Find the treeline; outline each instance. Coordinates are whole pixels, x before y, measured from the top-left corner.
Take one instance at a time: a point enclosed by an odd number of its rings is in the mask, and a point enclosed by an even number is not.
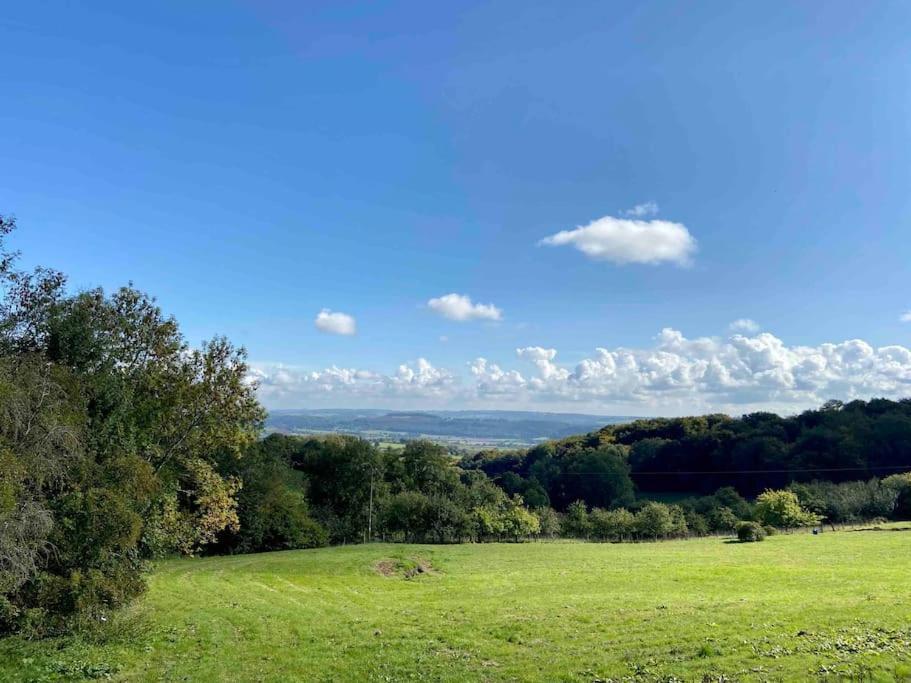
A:
[[[516,540],[540,534],[541,519],[529,511],[519,496],[510,497],[481,472],[461,470],[443,446],[426,441],[410,442],[402,451],[384,450],[354,436],[297,437],[273,434],[262,440],[238,466],[234,476],[246,482],[238,494],[239,530],[224,535],[218,545],[209,550],[221,552],[244,552],[379,540],[440,543],[493,540]]]
[[[764,491],[753,501],[746,500],[730,487],[725,487],[708,496],[683,498],[673,505],[641,498],[630,508],[590,508],[581,500],[570,504],[564,514],[545,508],[547,514],[555,517],[560,535],[570,538],[618,542],[638,540],[651,540],[734,533],[744,523],[755,523],[767,534],[779,529],[790,529],[826,523],[833,525],[911,519],[911,472],[863,482],[848,482],[837,484],[831,482],[795,483],[786,489]],[[542,509],[532,510],[539,514]]]
[[[596,432],[541,445],[523,452],[483,452],[464,460],[463,467],[484,470],[508,491],[523,494],[529,501],[562,509],[578,498],[593,506],[624,505],[634,490],[646,493],[708,494],[727,485],[750,498],[767,489],[782,489],[794,482],[867,480],[911,469],[911,400],[874,399],[870,401],[828,402],[822,408],[786,418],[769,413],[753,413],[737,419],[722,415],[665,419],[639,420],[626,424],[608,426]]]
[[[426,441],[410,442],[403,451],[384,450],[353,436],[298,437],[272,434],[253,447],[230,476],[245,482],[238,494],[239,529],[226,532],[204,552],[246,552],[372,541],[447,543],[524,540],[559,537],[611,542],[640,541],[734,533],[742,522],[754,523],[766,531],[814,525],[911,518],[911,472],[857,482],[796,482],[784,489],[766,490],[754,499],[746,499],[732,487],[724,487],[707,496],[679,497],[671,504],[635,495],[631,483],[607,487],[596,477],[587,477],[583,487],[568,487],[579,480],[568,476],[564,495],[577,497],[562,510],[555,510],[547,501],[546,492],[514,491],[515,475],[509,472],[494,478],[451,457],[443,446]],[[613,448],[569,457],[579,466],[568,470],[573,473],[604,473],[608,482],[627,472]]]

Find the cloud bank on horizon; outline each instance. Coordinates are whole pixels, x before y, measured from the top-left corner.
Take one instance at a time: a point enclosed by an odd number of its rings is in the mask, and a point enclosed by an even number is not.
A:
[[[679,331],[665,327],[650,348],[596,348],[593,354],[570,367],[559,364],[557,349],[531,346],[516,349],[517,360],[525,366],[518,370],[480,356],[469,362],[467,374],[435,366],[424,358],[400,365],[393,374],[334,366],[316,371],[277,365],[251,364],[250,380],[258,383],[260,397],[268,407],[368,407],[441,408],[454,406],[480,408],[503,407],[545,410],[593,411],[605,414],[678,415],[718,411],[736,414],[760,410],[789,413],[817,406],[831,398],[846,400],[877,397],[898,398],[911,394],[911,349],[897,345],[875,347],[860,339],[809,346],[789,346],[771,333],[734,334],[726,338],[711,337],[687,338]]]

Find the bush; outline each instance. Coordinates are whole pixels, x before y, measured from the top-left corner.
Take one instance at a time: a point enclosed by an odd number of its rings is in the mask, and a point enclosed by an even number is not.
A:
[[[766,538],[766,533],[763,527],[758,523],[750,521],[739,522],[736,528],[737,536],[740,542],[755,542],[762,541]]]
[[[559,535],[561,527],[561,522],[560,515],[550,507],[535,509],[535,513],[538,517],[540,525],[540,535],[546,538],[553,538]]]
[[[756,515],[759,521],[763,524],[784,528],[791,528],[818,524],[821,520],[820,516],[805,509],[801,506],[798,497],[793,491],[783,490],[767,490],[757,498],[756,509]]]
[[[611,538],[613,532],[610,515],[609,511],[600,508],[596,508],[591,511],[589,518],[591,530],[591,534],[594,539],[603,541]]]
[[[882,480],[883,488],[889,491],[893,502],[892,507],[891,516],[895,519],[911,519],[911,473],[904,473],[889,476]]]
[[[521,539],[536,536],[540,533],[540,522],[538,517],[532,512],[523,506],[521,498],[516,496],[510,502],[504,518],[506,533],[517,541]]]
[[[683,519],[677,519],[672,513],[672,508],[662,503],[654,502],[649,502],[635,514],[635,528],[638,535],[641,539],[654,539],[663,538],[677,531],[676,523]]]
[[[690,533],[697,536],[706,536],[709,532],[709,525],[706,517],[690,509],[685,509],[684,513],[686,525]]]
[[[707,518],[709,527],[712,531],[727,533],[731,532],[736,526],[739,520],[734,512],[729,508],[725,506],[721,506],[710,511]]]
[[[768,536],[773,536],[779,533],[777,527],[770,525],[765,525],[762,527],[767,537]]]
[[[586,504],[582,500],[578,500],[569,505],[563,519],[563,524],[562,533],[566,536],[580,538],[587,538],[591,532],[591,524]]]

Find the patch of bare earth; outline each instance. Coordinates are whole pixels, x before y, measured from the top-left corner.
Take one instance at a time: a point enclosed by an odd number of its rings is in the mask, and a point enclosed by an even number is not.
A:
[[[396,563],[394,560],[384,559],[376,562],[373,567],[375,572],[383,576],[389,577],[394,575],[396,572]]]
[[[422,558],[400,559],[395,559],[385,558],[374,563],[373,568],[376,573],[386,577],[399,577],[408,580],[427,574],[436,574],[436,571],[430,562]]]

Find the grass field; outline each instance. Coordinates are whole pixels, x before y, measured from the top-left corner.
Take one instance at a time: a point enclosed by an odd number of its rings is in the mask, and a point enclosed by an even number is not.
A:
[[[738,544],[715,538],[643,544],[546,543],[445,546],[373,545],[165,562],[154,572],[146,598],[123,614],[102,642],[85,637],[29,642],[18,639],[0,640],[0,681],[99,678],[182,681],[540,680],[547,681],[648,680],[808,680],[820,679],[911,680],[911,530],[778,535],[762,543]],[[420,562],[428,570],[406,579],[405,572]]]

